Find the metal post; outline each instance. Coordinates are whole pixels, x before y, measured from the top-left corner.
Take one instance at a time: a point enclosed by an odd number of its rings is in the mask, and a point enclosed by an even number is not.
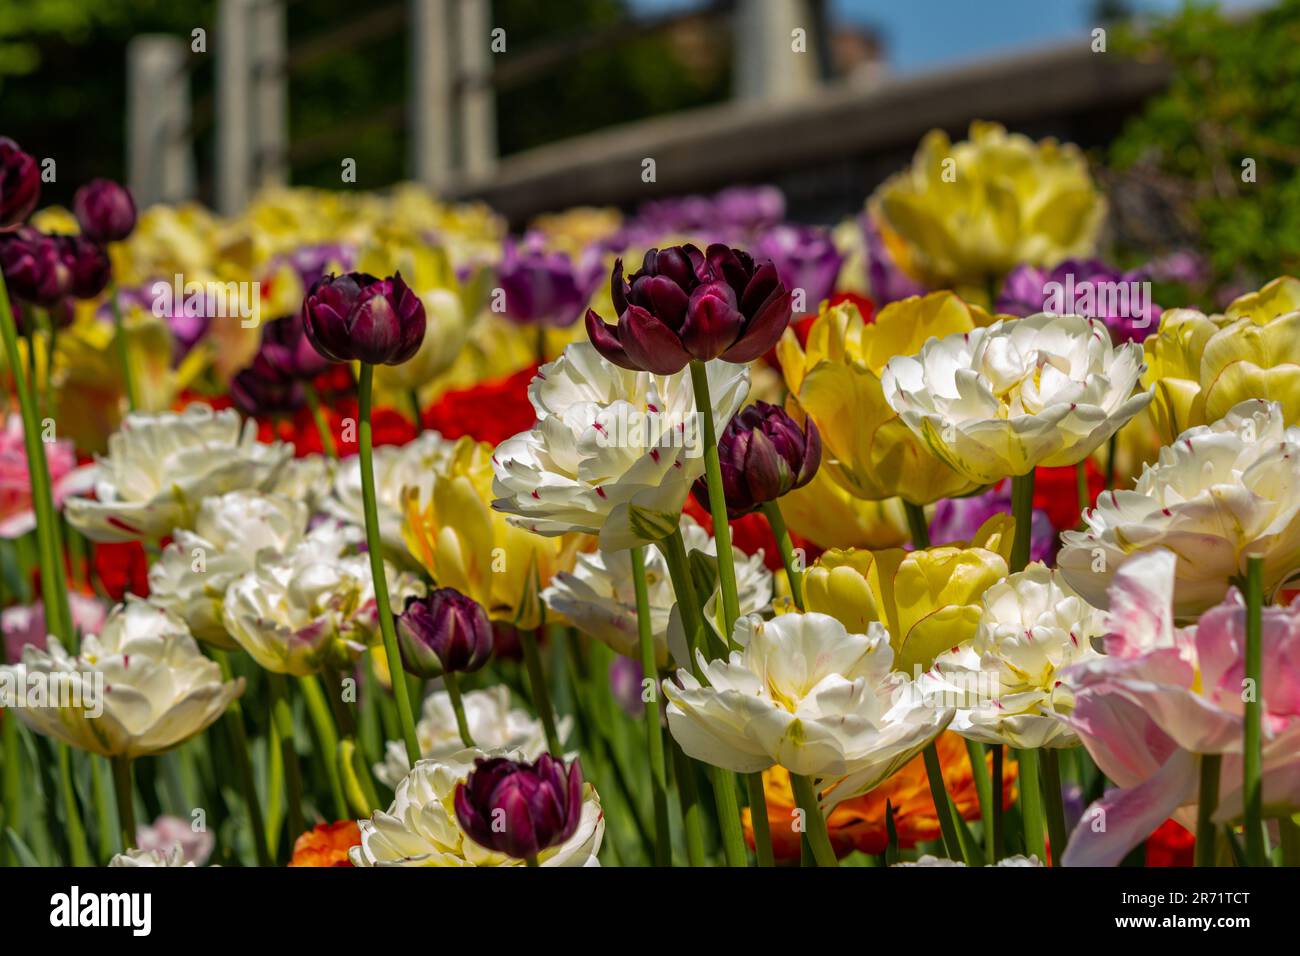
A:
[[[411,65],[412,87],[409,101],[410,165],[414,178],[432,189],[440,189],[447,185],[452,171],[452,97],[454,74],[451,43],[449,39],[449,0],[410,0]]]
[[[217,86],[216,93],[216,202],[218,211],[225,215],[236,215],[247,203],[250,196],[253,170],[251,104],[252,85],[251,22],[253,0],[219,0],[216,43]]]
[[[138,35],[127,46],[127,109],[128,181],[136,202],[142,208],[158,202],[173,202],[193,198],[195,185],[194,160],[190,135],[190,88],[186,67],[187,47],[179,38],[163,35]]]
[[[490,0],[459,0],[457,22],[459,38],[459,110],[461,171],[467,178],[476,179],[490,175],[495,165],[497,156],[495,104],[495,92],[490,82],[492,52],[490,48],[492,20]]]
[[[814,34],[820,23],[805,0],[736,0],[733,24],[735,48],[734,86],[736,99],[756,101],[773,101],[797,99],[811,93],[815,87],[818,71],[818,41]],[[795,51],[795,30],[802,30],[803,52]]]
[[[253,69],[254,91],[253,107],[254,119],[254,181],[258,187],[281,185],[287,182],[287,124],[288,76],[286,68],[286,53],[287,41],[284,3],[279,0],[258,0],[252,12],[252,34],[254,42],[254,64]]]

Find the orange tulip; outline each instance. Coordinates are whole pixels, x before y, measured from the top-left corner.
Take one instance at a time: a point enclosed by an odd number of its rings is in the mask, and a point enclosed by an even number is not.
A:
[[[353,820],[344,820],[333,823],[320,824],[300,835],[295,842],[289,867],[319,867],[352,866],[347,857],[349,849],[361,843],[358,823]]]

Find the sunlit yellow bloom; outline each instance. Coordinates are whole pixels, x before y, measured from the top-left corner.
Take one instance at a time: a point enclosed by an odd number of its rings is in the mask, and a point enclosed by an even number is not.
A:
[[[859,499],[832,479],[824,467],[819,469],[809,484],[789,493],[780,500],[780,508],[790,530],[823,548],[842,548],[857,547],[877,549],[900,546],[910,538],[903,505],[898,498],[870,501]]]
[[[895,653],[895,667],[909,673],[929,667],[936,655],[973,638],[981,616],[981,599],[985,590],[1007,575],[1014,523],[1008,515],[996,515],[984,523],[969,544],[943,545],[913,552],[895,548],[880,551],[836,550],[826,551],[804,575],[805,609],[825,613],[839,619],[851,632],[862,632],[872,620],[886,624]]]
[[[885,401],[879,376],[890,357],[917,353],[929,337],[969,332],[992,321],[990,314],[947,291],[888,304],[871,324],[863,320],[855,305],[847,302],[822,312],[809,329],[806,348],[800,347],[794,330],[786,330],[776,349],[791,393],[819,428],[825,450],[822,469],[856,497],[875,501],[898,496],[918,505],[974,491],[979,485],[939,461]]]
[[[533,572],[540,591],[558,570],[571,570],[582,539],[579,535],[544,537],[510,525],[504,514],[492,510],[492,446],[465,438],[459,440],[446,467],[434,476],[431,494],[423,496],[414,486],[403,491],[403,536],[411,553],[439,587],[451,587],[474,598],[487,609],[493,619],[514,622],[525,629],[539,626],[541,602],[531,590]]]
[[[1076,146],[1047,139],[1036,142],[1020,134],[1010,134],[998,123],[972,122],[968,140],[953,144],[942,130],[932,130],[922,141],[909,167],[885,181],[871,198],[887,245],[895,249],[899,266],[930,287],[987,292],[990,284],[1020,263],[1048,267],[1064,259],[1092,254],[1105,214],[1105,201],[1090,177],[1085,157]]]

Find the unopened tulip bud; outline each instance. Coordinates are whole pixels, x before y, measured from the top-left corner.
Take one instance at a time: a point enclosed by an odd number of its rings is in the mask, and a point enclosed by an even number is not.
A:
[[[399,645],[404,668],[410,673],[423,678],[433,678],[448,672],[468,672],[480,669],[491,656],[493,645],[493,631],[484,608],[471,598],[451,588],[433,590],[427,597],[411,599],[398,620]]]
[[[728,514],[733,519],[755,511],[766,502],[775,500],[811,481],[821,462],[821,443],[819,433],[810,418],[803,429],[778,406],[759,401],[740,411],[725,428],[719,443],[719,455]],[[708,509],[709,505],[706,482],[701,476],[693,488],[696,499]]]
[[[136,225],[136,208],[129,190],[117,183],[107,179],[95,179],[79,188],[75,194],[73,207],[83,235],[96,242],[102,243],[122,240],[128,237]]]

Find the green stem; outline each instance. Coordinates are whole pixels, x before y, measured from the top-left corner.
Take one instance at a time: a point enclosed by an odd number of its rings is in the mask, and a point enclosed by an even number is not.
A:
[[[659,707],[659,688],[656,683],[644,703],[644,724],[652,792],[656,833],[654,851],[654,861],[656,866],[671,866],[672,858],[671,832],[669,823],[667,774]],[[633,547],[630,552],[637,612],[640,659],[644,676],[654,680],[658,672],[656,650],[651,622],[644,552],[643,547]]]
[[[1269,866],[1262,812],[1262,672],[1261,657],[1262,629],[1262,558],[1252,556],[1247,558],[1246,585],[1246,619],[1245,678],[1253,692],[1245,702],[1243,768],[1244,826],[1247,860],[1251,866]]]
[[[303,381],[302,385],[305,398],[324,451],[329,458],[338,459],[337,446],[320,404],[318,395],[310,381]]]
[[[1013,545],[1009,567],[1011,573],[1022,571],[1028,565],[1031,546],[1033,502],[1033,495],[1035,474],[1032,470],[1025,475],[1012,477],[1012,508],[1015,523]]]
[[[1042,785],[1053,866],[1059,866],[1067,846],[1069,835],[1065,819],[1059,761],[1059,751],[1054,748],[1043,748],[1041,759]]]
[[[536,634],[533,630],[521,628],[518,632],[520,643],[524,658],[532,701],[544,728],[550,753],[558,759],[563,759],[563,749],[558,735],[557,726],[544,669],[541,659]]]
[[[903,504],[910,531],[913,547],[918,550],[928,548],[930,544],[928,525],[925,518],[923,507],[904,500]]]
[[[260,802],[257,795],[254,775],[240,700],[236,698],[229,705],[223,718],[229,737],[232,754],[235,761],[238,780],[252,832],[255,854],[259,866],[273,866],[273,861],[268,849],[265,825]],[[218,648],[211,648],[210,653],[219,665],[223,682],[230,682],[234,677],[228,653]]]
[[[124,852],[136,846],[131,757],[116,756],[111,759],[120,833]]]
[[[745,780],[757,861],[760,867],[774,867],[775,860],[762,772],[745,773]]]
[[[669,745],[673,753],[675,779],[678,793],[689,866],[700,867],[706,865],[703,837],[702,807],[699,801],[697,783],[692,762],[675,742],[670,739]]]
[[[408,686],[405,680],[390,604],[382,551],[373,466],[371,411],[372,387],[374,368],[368,363],[362,363],[359,384],[359,453],[367,545],[373,579],[376,602],[383,643],[392,680],[392,686],[409,762],[413,768],[421,757]]]
[[[994,798],[992,782],[985,758],[985,748],[978,742],[967,740],[965,742],[979,801],[985,841],[985,863],[991,865],[997,861],[993,857],[992,833],[993,827],[993,806]]]
[[[698,601],[681,532],[679,527],[662,544],[684,631],[690,660],[678,664],[685,664],[697,678],[702,678],[696,652],[703,625]]]
[[[998,743],[993,749],[992,767],[990,776],[993,799],[992,804],[992,826],[988,837],[990,845],[990,866],[1002,858],[1004,845],[1003,833],[1004,829],[1004,759],[1005,747]]]
[[[1027,854],[1036,855],[1044,866],[1047,862],[1041,788],[1040,781],[1038,753],[1035,749],[1025,749],[1016,751],[1019,768],[1019,781],[1026,850]]]
[[[1107,450],[1105,485],[1107,490],[1111,490],[1114,486],[1116,476],[1117,452],[1117,431],[1108,439]]]
[[[287,680],[283,674],[267,673],[271,708],[271,715],[279,737],[286,782],[289,827],[290,831],[289,846],[305,831],[302,806],[303,790],[301,771],[296,746],[292,713],[289,701]]]
[[[96,809],[97,843],[98,856],[101,861],[107,861],[117,852],[115,846],[116,836],[112,814],[113,800],[109,793],[109,784],[105,774],[104,759],[97,755],[90,755],[91,785]],[[111,770],[107,776],[111,777]]]
[[[457,675],[452,672],[448,672],[443,675],[443,683],[448,693],[455,717],[458,731],[462,744],[469,749],[476,746],[469,729]]]
[[[129,410],[133,412],[140,408],[139,394],[134,378],[134,371],[130,361],[128,339],[115,284],[110,282],[108,289],[108,297],[113,318],[115,331],[114,342],[122,374]]]
[[[1281,865],[1288,867],[1295,867],[1300,866],[1300,826],[1293,817],[1285,817],[1278,818],[1278,823],[1281,857]]]
[[[697,413],[702,424],[706,480],[712,517],[725,626],[724,640],[729,644],[736,619],[739,615],[738,592],[724,490],[720,466],[719,452],[707,374],[706,365],[698,360],[689,363]]]
[[[730,867],[747,867],[748,859],[741,823],[739,804],[737,799],[735,774],[720,767],[708,765],[707,769],[714,794],[720,834],[726,865]]]
[[[1213,820],[1218,804],[1222,758],[1220,754],[1204,754],[1199,757],[1200,769],[1200,786],[1198,800],[1194,862],[1196,867],[1214,867],[1216,861],[1218,829]]]
[[[825,818],[819,806],[817,796],[810,778],[801,775],[791,774],[791,781],[797,806],[802,810],[807,841],[813,857],[818,867],[838,867],[838,860],[830,842]]]
[[[416,435],[418,436],[423,430],[422,408],[419,396],[418,389],[413,388],[408,391],[408,399],[410,403],[413,416],[413,421]]]
[[[66,824],[66,833],[71,863],[75,867],[86,867],[92,865],[86,834],[82,823],[72,779],[70,748],[65,744],[59,744],[57,748],[58,774]]]
[[[349,814],[348,805],[344,795],[342,780],[344,771],[339,762],[339,734],[323,691],[316,677],[312,675],[299,679],[299,685],[309,718],[315,730],[322,754],[326,756],[325,763],[326,773],[335,812],[335,819],[345,819]]]
[[[923,751],[923,758],[930,790],[946,853],[951,860],[970,863],[965,857],[953,817],[953,808],[943,780],[941,762],[935,744],[932,740]]]
[[[766,502],[762,505],[762,510],[770,526],[779,548],[789,584],[792,598],[797,609],[803,612],[804,608],[802,581],[802,569],[796,566],[792,542],[778,502],[774,500]]]

